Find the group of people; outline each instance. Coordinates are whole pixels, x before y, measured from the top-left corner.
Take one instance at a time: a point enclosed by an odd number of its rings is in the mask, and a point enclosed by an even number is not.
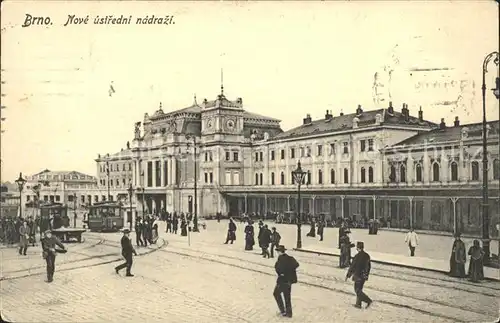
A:
[[[179,223],[180,221],[181,236],[187,236],[188,234],[188,227],[191,221],[192,217],[190,214],[186,215],[182,213],[181,214],[180,216],[175,213],[171,213],[167,214],[165,219],[166,225],[166,233],[170,233],[177,234],[179,227]]]
[[[13,218],[11,217],[3,217],[0,221],[0,241],[8,245],[12,245],[18,243],[35,245],[36,241],[36,233],[39,227],[39,217],[36,220],[31,217],[24,219],[20,217]],[[21,227],[25,227],[22,233],[20,231]]]
[[[467,255],[465,244],[461,239],[460,235],[457,234],[454,241],[450,258],[450,276],[460,278],[468,277],[472,282],[478,282],[484,278],[483,260],[484,256],[484,252],[481,247],[478,239],[473,240],[473,245],[469,249]],[[468,272],[466,275],[465,266],[468,254],[470,257]]]
[[[158,225],[155,219],[150,215],[145,215],[143,220],[140,216],[136,220],[135,226],[136,240],[136,246],[148,246],[148,243],[153,244],[157,242],[158,236]]]

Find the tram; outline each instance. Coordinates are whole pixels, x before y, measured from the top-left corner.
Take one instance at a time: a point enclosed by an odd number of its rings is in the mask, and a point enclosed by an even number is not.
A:
[[[48,203],[40,205],[40,231],[43,232],[46,230],[58,229],[62,227],[69,227],[70,220],[68,214],[68,208],[65,204],[59,203],[50,202]]]
[[[86,222],[90,231],[97,232],[113,232],[118,231],[124,227],[124,211],[122,205],[117,202],[105,201],[103,202],[97,202],[92,205],[87,206],[88,212],[87,218]]]

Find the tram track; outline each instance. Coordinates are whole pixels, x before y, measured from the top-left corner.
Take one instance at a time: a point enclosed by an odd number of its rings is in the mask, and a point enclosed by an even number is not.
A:
[[[270,276],[276,275],[267,271],[256,269],[255,266],[259,266],[273,270],[272,266],[236,257],[222,255],[214,253],[203,252],[176,246],[175,250],[167,249],[163,249],[160,251],[177,255],[220,264]],[[430,300],[425,298],[410,296],[392,291],[370,286],[369,289],[382,293],[389,294],[396,296],[433,304],[448,308],[464,310],[480,315],[485,315],[484,311],[479,311],[472,308],[466,308],[452,304],[436,300]],[[387,300],[376,300],[380,303],[396,307],[410,309],[425,314],[457,322],[466,322],[453,317],[440,313],[433,312],[420,308]],[[343,294],[352,295],[352,292],[315,283],[304,281],[298,283],[308,286],[331,291]],[[338,282],[344,285],[350,285],[343,280],[335,277],[328,277],[306,273],[301,273],[299,275],[322,281]],[[254,267],[251,268],[236,264],[206,257],[206,255],[233,260],[242,261],[246,264],[250,264]],[[202,255],[194,255],[184,252],[174,251],[178,249]]]

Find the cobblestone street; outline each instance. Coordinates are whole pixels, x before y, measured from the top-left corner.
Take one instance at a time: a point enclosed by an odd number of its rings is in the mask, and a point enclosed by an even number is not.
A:
[[[44,283],[44,263],[37,247],[33,248],[27,258],[17,260],[16,249],[2,249],[2,264],[2,314],[4,319],[15,322],[129,322],[136,321],[161,322],[358,322],[366,321],[401,322],[467,322],[490,321],[498,315],[499,283],[485,282],[477,285],[438,274],[374,264],[371,278],[366,285],[366,292],[376,301],[369,310],[357,310],[352,307],[354,296],[352,282],[344,282],[345,270],[336,268],[338,258],[290,252],[300,263],[298,284],[294,285],[292,296],[295,316],[291,319],[276,317],[277,308],[271,293],[275,283],[274,260],[261,258],[257,250],[244,253],[241,232],[235,245],[223,245],[218,225],[209,221],[207,229],[199,233],[192,233],[190,238],[161,233],[161,238],[168,242],[151,248],[137,248],[141,255],[134,259],[133,278],[116,275],[113,270],[120,253],[119,244],[120,234],[105,234],[85,233],[86,241],[80,245],[69,243],[69,253],[57,257],[55,281],[51,284]]]

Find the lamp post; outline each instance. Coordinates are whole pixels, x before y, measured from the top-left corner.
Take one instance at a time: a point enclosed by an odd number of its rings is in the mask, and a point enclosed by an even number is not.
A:
[[[187,134],[185,136],[187,140],[192,140],[194,153],[193,152],[194,170],[194,212],[193,223],[193,227],[192,231],[195,232],[199,232],[198,224],[197,195],[197,183],[198,179],[197,172],[197,145],[196,136]]]
[[[15,182],[18,186],[20,196],[19,197],[19,216],[21,219],[22,215],[22,192],[24,188],[26,181],[22,176],[22,172],[21,174],[20,172],[19,177]]]
[[[292,171],[292,176],[298,188],[297,191],[298,204],[297,207],[297,237],[296,248],[298,249],[302,248],[301,231],[301,186],[307,173],[308,172],[306,172],[302,170],[300,161],[298,161],[298,165],[296,170]]]
[[[483,109],[482,136],[483,156],[482,160],[483,164],[483,191],[482,216],[483,228],[482,233],[483,247],[485,262],[489,262],[490,258],[490,240],[489,227],[488,180],[488,167],[487,144],[487,135],[486,106],[486,76],[488,65],[492,60],[498,67],[500,58],[498,52],[492,52],[485,57],[482,68],[482,97]],[[499,79],[497,76],[496,81],[496,88],[492,90],[497,99],[500,98],[500,88]]]
[[[77,210],[76,212],[77,206],[77,197],[76,193],[73,194],[74,210],[74,228],[76,228]]]
[[[132,202],[132,198],[134,190],[132,186],[132,183],[129,183],[129,188],[127,190],[129,195],[129,199],[130,217],[130,229],[132,232],[132,219],[133,215]]]

